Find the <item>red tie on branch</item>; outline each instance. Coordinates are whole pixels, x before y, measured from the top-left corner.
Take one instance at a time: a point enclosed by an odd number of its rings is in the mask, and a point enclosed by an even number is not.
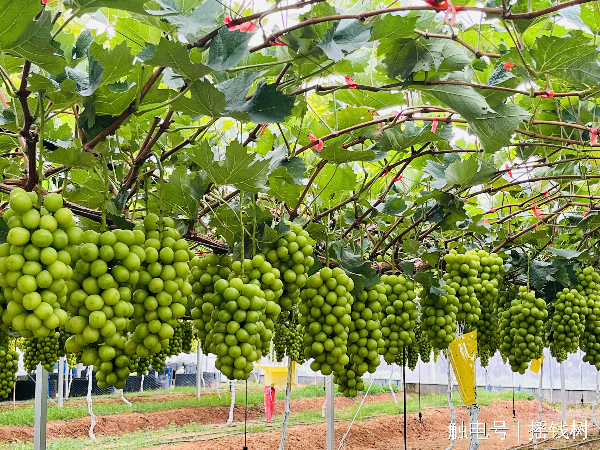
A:
[[[593,145],[594,144],[597,142],[598,134],[598,128],[596,127],[591,127],[590,130],[590,141]]]
[[[507,170],[507,174],[512,178],[513,176],[512,171],[510,169],[510,165],[507,163],[505,163],[505,167]]]
[[[486,226],[489,222],[489,219],[487,218],[482,219],[484,220],[484,224],[486,224]]]
[[[504,69],[506,70],[510,70],[515,64],[511,62],[505,62],[503,66]]]
[[[231,25],[232,21],[233,22],[232,17],[228,16],[224,18],[223,22],[227,25],[229,30],[231,31],[235,31],[236,30],[249,32],[254,31],[257,27],[256,23],[250,22],[246,22],[239,25]]]
[[[274,39],[270,41],[269,40],[269,45],[272,46],[283,46],[287,45],[278,37]]]
[[[549,197],[549,193],[548,190],[546,190],[543,192],[545,197],[547,198]]]
[[[544,218],[544,216],[541,212],[535,205],[536,204],[532,204],[532,209],[533,213],[536,218]]]
[[[395,182],[399,181],[403,179],[403,175],[401,174],[399,174],[399,175],[391,179],[393,180],[390,181]]]
[[[490,213],[496,213],[497,210],[495,209],[491,209],[487,212]]]
[[[323,149],[324,145],[322,139],[317,139],[311,132],[308,136],[308,137],[311,141],[312,142],[317,144],[315,145],[313,145],[314,150],[319,151],[320,151]]]
[[[263,136],[265,134],[268,124],[266,125],[260,124],[260,125],[262,132]]]
[[[536,222],[535,227],[536,232],[539,228],[539,223]]]
[[[543,90],[541,94],[540,92],[540,97],[545,99],[554,97],[555,94],[553,90],[545,90],[544,92]]]
[[[41,4],[44,5],[46,5],[48,1],[49,0],[41,0]]]
[[[438,118],[435,118],[432,122],[431,128],[431,132],[434,133],[436,132],[438,124]]]
[[[354,82],[350,76],[346,75],[345,77],[345,81],[347,84],[349,89],[356,89],[357,87],[356,83]]]
[[[583,216],[584,218],[588,216],[589,212],[590,211],[585,211],[583,214]]]

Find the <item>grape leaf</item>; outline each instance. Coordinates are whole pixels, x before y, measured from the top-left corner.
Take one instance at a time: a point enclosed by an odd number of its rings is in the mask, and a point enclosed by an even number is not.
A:
[[[13,44],[25,31],[29,29],[33,20],[42,9],[39,0],[0,0],[0,16],[2,19],[2,27],[0,30],[0,52],[7,50],[14,46]]]
[[[405,16],[399,15],[394,15],[393,13],[380,16],[374,21],[371,39],[373,41],[388,38],[396,39],[413,36],[415,27],[418,17],[414,15]]]
[[[201,78],[211,72],[210,68],[200,63],[192,63],[190,59],[189,53],[185,45],[172,41],[161,39],[157,46],[148,46],[144,48],[138,58],[142,59],[146,64],[171,67],[175,71],[179,73],[189,80],[196,80]]]
[[[337,259],[340,266],[354,282],[354,292],[357,293],[380,282],[380,279],[376,271],[373,269],[370,261],[361,260],[360,256],[352,253],[346,249],[345,244],[341,242],[335,242],[329,246],[329,254]]]
[[[570,34],[562,37],[554,36],[545,36],[539,37],[536,41],[536,49],[529,51],[536,64],[535,69],[537,73],[541,74],[556,71],[563,71],[579,58],[594,51],[595,47],[582,32],[572,31]]]
[[[250,33],[242,32],[238,30],[230,31],[227,27],[223,27],[219,31],[217,35],[212,39],[209,50],[207,65],[213,69],[219,71],[225,70],[233,67],[243,59],[249,53],[248,43],[252,36]]]
[[[190,91],[191,98],[181,97],[174,102],[172,106],[175,110],[180,111],[193,117],[204,115],[214,117],[218,117],[225,108],[226,104],[226,96],[215,87],[207,80],[202,81],[195,81]]]
[[[190,156],[192,160],[206,171],[210,180],[218,186],[233,185],[240,190],[250,192],[257,192],[266,190],[266,185],[269,168],[269,160],[264,160],[254,153],[248,153],[240,142],[233,140],[227,147],[224,161],[215,160],[212,150],[205,140],[192,149]]]
[[[104,69],[101,84],[105,85],[118,81],[129,74],[132,69],[134,58],[129,48],[124,41],[113,48],[109,49],[104,49],[101,45],[94,43],[90,46],[89,52],[94,58]]]
[[[193,191],[191,186],[192,176],[187,171],[185,167],[178,166],[169,177],[169,181],[164,186],[163,197],[166,202],[174,207],[175,210],[189,218],[196,221],[199,207],[198,191],[202,191],[202,196],[208,184],[204,183],[204,189],[200,186],[195,186],[195,191]]]
[[[276,84],[266,84],[266,81],[261,81],[258,86],[252,97],[244,106],[240,108],[240,111],[249,113],[251,122],[262,124],[277,123],[283,122],[287,116],[291,115],[295,101],[295,97],[286,95],[277,90]]]
[[[223,6],[218,0],[207,0],[189,14],[180,14],[166,17],[166,20],[177,27],[179,33],[183,34],[188,42],[192,43],[197,41],[204,36],[215,29],[219,26],[218,17],[223,13]]]

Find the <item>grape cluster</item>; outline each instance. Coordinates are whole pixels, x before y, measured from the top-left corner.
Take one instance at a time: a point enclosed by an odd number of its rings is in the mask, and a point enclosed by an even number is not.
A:
[[[553,336],[550,346],[551,350],[554,346],[556,350],[564,350],[557,358],[558,362],[562,362],[567,358],[568,354],[576,352],[579,346],[580,335],[584,334],[585,324],[584,326],[585,318],[588,314],[587,299],[582,296],[577,289],[572,289],[564,288],[557,296],[554,306],[554,312],[551,323],[551,328]],[[582,279],[586,275],[582,273]]]
[[[66,342],[67,352],[76,353],[93,344],[104,345],[123,350],[126,342],[126,329],[129,318],[134,312],[134,307],[131,303],[133,287],[139,279],[139,269],[146,256],[145,251],[141,246],[144,242],[145,236],[141,231],[123,230],[107,231],[101,234],[89,229],[83,235],[83,243],[79,249],[79,257],[76,261],[73,279],[80,286],[71,291],[67,307],[70,315],[65,328],[72,335]]]
[[[580,336],[580,347],[584,353],[583,360],[600,370],[600,275],[593,267],[587,267],[577,273],[578,282],[577,289],[581,296],[586,302],[587,310],[588,314],[585,318],[584,329]]]
[[[432,347],[439,350],[445,349],[456,338],[455,334],[457,327],[456,319],[460,304],[454,288],[447,284],[441,287],[446,292],[436,295],[431,292],[422,291],[421,322],[421,327]]]
[[[407,356],[407,367],[412,371],[414,371],[417,365],[419,357],[419,338],[414,342],[408,347]]]
[[[68,351],[66,355],[68,367],[71,369],[75,368],[79,363],[82,355],[83,351],[82,351],[75,353],[70,353]]]
[[[419,354],[422,362],[429,363],[431,358],[432,348],[431,344],[429,340],[425,334],[422,334],[418,340],[419,346]]]
[[[41,363],[44,368],[50,372],[52,372],[56,363],[59,359],[60,333],[57,331],[52,334],[43,338],[25,338],[21,340],[20,347],[24,354],[24,360],[25,370],[28,372],[35,370],[36,366]]]
[[[177,325],[174,329],[173,337],[169,340],[168,351],[168,356],[175,356],[179,355],[182,351],[183,335],[182,326],[180,321],[178,321]]]
[[[151,357],[145,358],[141,358],[135,354],[129,357],[129,369],[130,373],[135,373],[139,375],[146,374],[150,367],[151,361]]]
[[[291,360],[301,364],[304,362],[302,345],[303,337],[302,327],[294,322],[288,323],[281,320],[275,324],[275,331],[273,339],[274,348],[277,361],[281,362],[286,355],[291,358]]]
[[[181,351],[186,354],[192,353],[192,342],[194,337],[193,332],[193,328],[192,323],[186,320],[181,323],[182,340],[181,347]]]
[[[276,249],[265,250],[266,260],[281,273],[282,292],[278,298],[278,303],[283,311],[291,311],[293,306],[297,304],[300,297],[301,289],[305,286],[307,279],[307,272],[314,263],[313,250],[309,234],[298,224],[290,224],[290,230],[279,239],[276,244]]]
[[[190,253],[187,241],[181,238],[181,234],[174,227],[174,221],[170,218],[164,218],[161,225],[158,216],[149,213],[144,220],[144,226],[136,225],[134,231],[138,230],[146,235],[143,247],[146,255],[133,296],[134,308],[133,316],[128,325],[129,337],[125,346],[125,354],[130,357],[135,353],[142,358],[150,356],[160,352],[164,346],[166,347],[173,335],[179,319],[185,315],[189,296],[192,292],[192,287],[188,282]]]
[[[414,330],[418,312],[416,301],[416,294],[414,290],[414,283],[406,278],[402,275],[382,275],[381,281],[385,290],[384,296],[380,297],[380,301],[384,315],[381,321],[381,328],[384,345],[382,352],[385,361],[391,364],[395,361],[397,355],[402,354],[402,349],[406,346],[410,345],[415,338]]]
[[[256,361],[260,360],[262,354],[263,342],[268,342],[272,337],[272,331],[267,329],[265,325],[267,314],[271,316],[279,309],[278,305],[272,301],[267,300],[264,293],[257,283],[245,283],[240,277],[232,276],[229,280],[221,278],[214,285],[214,292],[211,297],[211,302],[213,306],[214,324],[205,341],[209,351],[217,355],[216,368],[222,372],[227,378],[241,380],[248,379]]]
[[[121,349],[117,349],[115,355],[110,359],[111,355],[105,352],[99,352],[99,357],[94,365],[94,369],[96,372],[97,381],[99,389],[105,389],[110,386],[113,386],[117,389],[122,389],[125,387],[126,381],[130,373],[130,369],[129,367],[130,361],[128,357],[122,353]],[[101,345],[100,350],[106,347]]]
[[[218,255],[213,252],[201,257],[195,256],[191,262],[191,268],[189,282],[192,286],[192,294],[190,297],[190,303],[194,303],[191,312],[191,317],[195,320],[194,325],[203,352],[208,355],[208,350],[207,337],[214,327],[217,311],[213,318],[213,313],[220,304],[221,300],[221,296],[213,296],[215,284],[221,279],[227,280],[231,272],[231,259],[229,255]]]
[[[60,307],[66,303],[67,288],[66,281],[70,279],[73,273],[71,265],[73,246],[79,244],[83,232],[77,227],[70,210],[63,207],[63,198],[58,194],[49,194],[45,197],[42,208],[37,208],[37,194],[16,187],[10,194],[10,207],[4,211],[3,217],[9,228],[7,243],[0,245],[0,285],[4,299],[8,303],[2,314],[3,322],[19,332],[24,337],[44,338],[53,334],[56,328],[64,324],[68,314]]]
[[[359,298],[352,303],[351,320],[349,327],[347,355],[351,361],[339,373],[334,371],[334,382],[338,384],[338,390],[348,397],[354,397],[363,387],[362,374],[375,372],[380,363],[379,353],[383,351],[385,343],[381,329],[381,321],[384,316],[381,305],[387,303],[386,288],[383,284],[378,284],[360,292]]]
[[[447,296],[455,296],[458,300],[458,310],[456,313],[456,320],[459,322],[465,322],[468,324],[474,324],[478,322],[481,315],[481,306],[477,295],[477,291],[482,289],[482,280],[479,276],[481,263],[479,254],[475,250],[468,251],[464,254],[459,254],[454,248],[445,255],[446,269],[443,278],[447,286],[453,290],[448,292]]]
[[[0,397],[7,398],[13,388],[16,377],[16,373],[18,370],[18,366],[19,356],[17,352],[5,347],[0,347]]]
[[[498,301],[502,284],[504,272],[503,260],[495,253],[490,254],[480,249],[477,254],[480,258],[480,275],[481,281],[480,285],[475,285],[475,290],[481,306],[481,313],[478,321],[474,324],[477,331],[477,340],[478,354],[482,367],[487,367],[489,363],[489,358],[497,351],[497,336],[498,320],[494,317],[498,307]]]
[[[326,268],[321,269],[320,274],[313,274],[307,281],[306,288],[301,291],[301,300],[299,306],[299,322],[304,328],[303,346],[305,359],[314,358],[310,368],[315,372],[320,370],[323,375],[329,375],[334,371],[340,373],[350,361],[347,352],[348,335],[353,301],[351,293],[354,287],[354,282],[339,268]]]
[[[270,349],[270,344],[274,331],[274,326],[281,312],[281,308],[277,302],[283,291],[282,290],[283,285],[280,279],[280,273],[278,269],[273,267],[271,263],[266,260],[264,254],[258,254],[251,259],[246,259],[232,263],[232,273],[230,277],[237,277],[245,283],[251,284],[259,287],[266,301],[266,305],[261,320],[264,326],[264,331],[260,335],[260,349],[262,354],[267,354]]]
[[[502,311],[500,325],[501,352],[506,355],[513,372],[525,373],[530,361],[541,357],[543,349],[542,340],[544,329],[544,321],[548,315],[545,301],[535,297],[535,293],[524,286],[519,286],[518,292],[512,301],[509,309]]]

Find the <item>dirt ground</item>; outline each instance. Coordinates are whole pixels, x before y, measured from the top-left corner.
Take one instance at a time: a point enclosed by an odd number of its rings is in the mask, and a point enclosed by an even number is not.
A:
[[[492,427],[497,420],[505,421],[508,428],[506,439],[501,441],[503,435],[488,430],[489,438],[481,441],[481,450],[506,450],[530,443],[531,421],[537,418],[538,401],[516,401],[516,419],[512,419],[512,401],[499,401],[490,406],[482,406],[479,421]],[[354,423],[345,439],[343,448],[357,450],[399,450],[404,448],[403,423],[403,415],[397,415],[371,419]],[[444,450],[449,444],[448,436],[449,410],[444,408],[427,409],[423,415],[423,422],[419,423],[418,414],[410,414],[407,418],[407,438],[408,450]],[[322,450],[325,446],[325,423],[292,427],[288,432],[286,449],[303,450]],[[177,445],[154,446],[150,448],[160,450],[217,450],[243,448],[243,434],[222,439],[205,441],[200,440]],[[247,435],[248,448],[259,450],[276,450],[279,446],[281,435],[281,429],[268,432]],[[590,415],[582,412],[568,414],[568,419],[572,424],[573,419],[588,419],[588,437],[598,437],[598,430],[592,430]],[[339,422],[335,424],[336,442],[335,448],[338,448],[349,426],[349,422]],[[544,406],[543,418],[548,421],[548,428],[552,420],[560,421],[560,413]],[[466,408],[457,408],[457,423],[468,422],[469,418]],[[468,446],[468,439],[458,439],[454,448],[458,450],[466,450]],[[561,447],[575,441],[562,439],[553,441],[552,447]],[[579,449],[588,450],[600,448],[600,443],[596,442]],[[518,441],[517,429],[519,421],[521,433]]]
[[[94,430],[95,435],[119,435],[136,431],[164,428],[170,424],[181,426],[190,423],[213,424],[226,424],[229,414],[229,407],[204,407],[185,408],[151,413],[134,413],[103,416],[96,416],[96,424]],[[49,421],[47,428],[47,435],[49,439],[63,438],[74,438],[88,435],[91,419],[85,417],[69,421]],[[26,426],[14,427],[6,426],[0,428],[0,441],[13,442],[17,441],[26,442],[33,440],[33,427]],[[321,410],[325,397],[316,397],[291,401],[291,414],[315,409]],[[264,419],[264,405],[248,407],[247,420]],[[358,400],[342,397],[335,397],[335,408],[344,408],[353,404]],[[380,401],[389,401],[393,398],[390,393],[367,397],[365,403]],[[234,412],[234,422],[244,421],[244,407],[235,407]],[[274,415],[283,414],[285,404],[283,399],[275,402]],[[130,399],[133,404],[146,402],[151,400],[156,401],[160,396],[152,397],[138,397]],[[102,399],[103,401],[122,401],[119,399]],[[171,400],[174,396],[162,396],[166,398]],[[180,394],[184,396],[192,396],[196,394]]]

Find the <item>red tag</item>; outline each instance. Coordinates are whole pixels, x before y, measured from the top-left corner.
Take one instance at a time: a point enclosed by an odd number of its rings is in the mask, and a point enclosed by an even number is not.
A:
[[[268,125],[268,124],[266,125],[260,124],[260,126],[262,130],[262,134],[264,135],[267,127]]]
[[[595,144],[597,142],[598,134],[598,128],[596,127],[591,127],[590,130],[590,140],[592,144]]]
[[[251,32],[249,31],[254,31],[257,27],[256,23],[251,22],[247,22],[243,23],[240,25],[231,25],[232,21],[232,17],[228,16],[224,18],[223,22],[227,25],[229,30],[232,31],[237,30]]]
[[[535,227],[536,232],[539,228],[539,223],[536,223],[535,226]]]
[[[431,132],[434,133],[435,133],[437,129],[438,123],[438,118],[436,118],[432,121]]]
[[[427,4],[436,9],[447,9],[448,7],[448,3],[447,5],[446,0],[441,1],[437,0],[425,0]]]
[[[396,182],[401,180],[403,179],[403,175],[401,174],[396,177],[392,178],[391,182]]]
[[[386,177],[389,173],[389,171],[387,168],[385,171],[385,175]]]
[[[44,5],[46,5],[48,1],[49,0],[41,0],[41,4]]]
[[[488,218],[484,218],[484,220],[483,218],[484,224],[488,224],[489,223],[489,219]]]
[[[311,141],[312,142],[317,144],[315,145],[313,145],[313,147],[316,151],[320,151],[323,149],[324,145],[322,140],[321,139],[317,139],[311,132],[308,136],[308,137]]]
[[[547,198],[549,197],[549,193],[547,189],[546,191],[543,192],[545,197]]]
[[[274,40],[270,41],[269,40],[269,45],[274,46],[285,46],[286,44],[279,38],[275,38]]]
[[[589,213],[589,211],[585,211],[583,214],[583,217],[587,217]]]
[[[447,0],[447,4],[446,13],[444,18],[444,22],[446,22],[450,25],[454,25],[456,20],[456,17],[458,12],[461,7],[454,6],[451,2],[451,0]],[[451,14],[451,18],[449,20],[449,18]]]
[[[491,209],[487,212],[490,213],[496,213],[497,210],[495,209]]]
[[[264,393],[265,411],[267,422],[271,422],[272,415],[273,415],[275,399],[275,388],[271,386],[264,386]]]
[[[356,89],[357,85],[356,84],[352,79],[350,76],[346,75],[345,78],[345,80],[347,84],[349,89]]]
[[[544,216],[541,212],[541,211],[536,208],[535,204],[532,204],[532,209],[533,213],[536,218],[544,218]]]
[[[510,169],[510,166],[507,162],[505,165],[506,170],[507,168],[507,173],[511,178],[513,177],[512,172]]]
[[[515,64],[511,62],[505,62],[503,66],[504,69],[506,70],[510,70]]]
[[[545,99],[554,97],[554,91],[552,90],[544,90],[546,91],[542,91],[542,94],[541,92],[540,97]]]

